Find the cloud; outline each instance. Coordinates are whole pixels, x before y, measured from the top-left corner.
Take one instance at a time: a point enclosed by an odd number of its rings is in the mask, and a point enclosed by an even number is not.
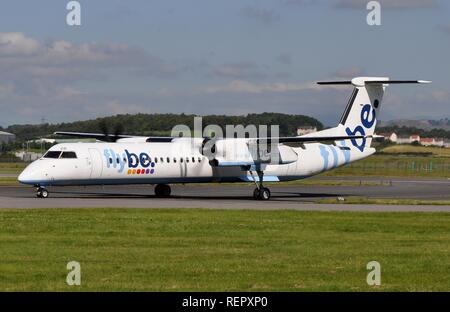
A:
[[[280,19],[280,17],[276,14],[274,10],[270,9],[261,8],[253,6],[246,6],[242,11],[243,15],[248,18],[254,20],[261,22],[267,25],[272,24]]]
[[[63,40],[58,40],[47,42],[41,42],[22,33],[0,33],[0,84],[12,83],[17,95],[37,95],[44,96],[53,94],[66,85],[79,81],[107,81],[111,70],[121,70],[137,74],[161,78],[174,77],[181,71],[176,64],[165,61],[161,58],[150,55],[143,50],[123,44],[111,43],[84,43],[76,44]]]
[[[39,43],[34,39],[26,37],[23,33],[17,32],[13,32],[11,33],[0,33],[0,56],[11,56],[24,55],[28,56],[37,53],[41,48]]]
[[[148,53],[143,49],[119,43],[103,43],[93,42],[75,43],[64,40],[39,40],[20,32],[0,33],[0,110],[7,113],[0,114],[0,122],[7,124],[18,121],[30,122],[44,116],[51,121],[82,119],[114,112],[137,112],[147,105],[145,100],[133,101],[129,99],[131,92],[121,91],[122,83],[119,79],[134,87],[134,83],[142,81],[142,77],[165,78],[173,78],[190,68],[182,65],[187,61],[170,62]],[[152,92],[148,87],[143,91],[148,94],[155,93],[154,98],[168,96],[168,90],[158,92],[156,86]],[[115,101],[116,97],[126,92],[127,96]],[[140,105],[132,103],[144,103]]]
[[[379,0],[382,9],[416,9],[431,8],[435,8],[439,5],[436,0]],[[366,9],[366,4],[367,6],[368,1],[354,0],[335,0],[334,7],[338,8],[353,9]]]

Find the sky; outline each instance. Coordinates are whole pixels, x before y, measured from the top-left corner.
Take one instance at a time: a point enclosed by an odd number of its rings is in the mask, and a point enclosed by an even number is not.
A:
[[[0,127],[12,124],[73,121],[126,113],[168,113],[241,115],[250,113],[271,112],[312,115],[329,127],[337,123],[351,92],[350,86],[331,87],[315,85],[315,81],[331,79],[349,79],[356,76],[385,76],[394,79],[423,79],[434,81],[429,85],[391,85],[386,93],[380,116],[381,120],[430,118],[431,119],[450,118],[450,2],[441,0],[381,0],[381,26],[369,26],[366,21],[368,1],[362,0],[135,0],[81,0],[81,26],[69,26],[66,22],[68,0],[3,0],[0,4]]]

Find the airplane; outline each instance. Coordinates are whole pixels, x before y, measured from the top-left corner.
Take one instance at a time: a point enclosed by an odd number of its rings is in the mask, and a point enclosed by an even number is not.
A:
[[[54,145],[39,159],[27,166],[17,179],[21,183],[35,186],[37,198],[46,198],[50,195],[47,186],[125,185],[130,184],[144,184],[155,185],[154,190],[156,197],[170,197],[171,191],[169,184],[185,183],[234,182],[251,182],[256,184],[252,198],[259,200],[267,200],[271,198],[271,192],[263,183],[303,179],[370,156],[376,151],[371,145],[383,96],[386,88],[389,84],[431,83],[423,80],[391,80],[386,77],[357,77],[347,81],[328,81],[318,82],[319,85],[349,85],[354,87],[338,126],[300,136],[290,137],[220,138],[215,139],[200,137],[153,137],[74,132],[55,132],[55,134],[98,139],[91,143],[65,143]],[[278,157],[262,157],[258,151],[261,145],[276,142],[275,148],[269,152]],[[205,153],[205,146],[210,143],[212,153]]]

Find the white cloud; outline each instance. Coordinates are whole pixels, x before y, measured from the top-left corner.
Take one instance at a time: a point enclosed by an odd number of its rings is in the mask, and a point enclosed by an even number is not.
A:
[[[9,33],[0,33],[0,56],[9,56],[28,55],[26,56],[32,55],[36,53],[40,50],[41,46],[40,46],[39,42],[34,39],[27,37],[22,33],[18,32],[13,32]]]
[[[22,33],[0,33],[0,84],[10,83],[14,84],[14,91],[19,95],[31,95],[50,96],[59,90],[76,81],[92,81],[107,80],[111,70],[124,70],[123,73],[145,74],[146,76],[161,77],[173,77],[180,71],[179,67],[158,57],[150,55],[143,50],[123,44],[111,43],[98,43],[94,42],[77,44],[63,40],[59,40],[48,42],[39,41]]]

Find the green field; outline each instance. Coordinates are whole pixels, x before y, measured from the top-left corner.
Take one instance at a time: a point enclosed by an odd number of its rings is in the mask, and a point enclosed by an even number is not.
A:
[[[450,213],[382,213],[320,212],[175,209],[56,209],[4,210],[0,212],[0,291],[127,291],[139,290],[156,291],[313,291],[450,291]],[[366,285],[366,264],[372,259],[381,263],[382,285],[375,287]],[[73,260],[81,262],[82,286],[66,286],[66,263]]]
[[[20,162],[0,162],[0,174],[18,174],[24,169],[27,164],[28,163]]]
[[[362,160],[354,162],[342,167],[324,173],[323,176],[330,176],[334,177],[339,176],[363,176],[386,177],[406,177],[429,178],[450,178],[450,158],[410,156],[396,156],[374,155]]]
[[[450,148],[431,147],[427,147],[418,145],[403,144],[391,145],[380,150],[384,153],[395,154],[430,154],[436,157],[450,157]]]
[[[392,177],[406,177],[429,178],[450,178],[450,148],[429,147],[409,145],[393,145],[382,149],[379,153],[362,160],[354,162],[323,174],[325,176],[369,176]]]

